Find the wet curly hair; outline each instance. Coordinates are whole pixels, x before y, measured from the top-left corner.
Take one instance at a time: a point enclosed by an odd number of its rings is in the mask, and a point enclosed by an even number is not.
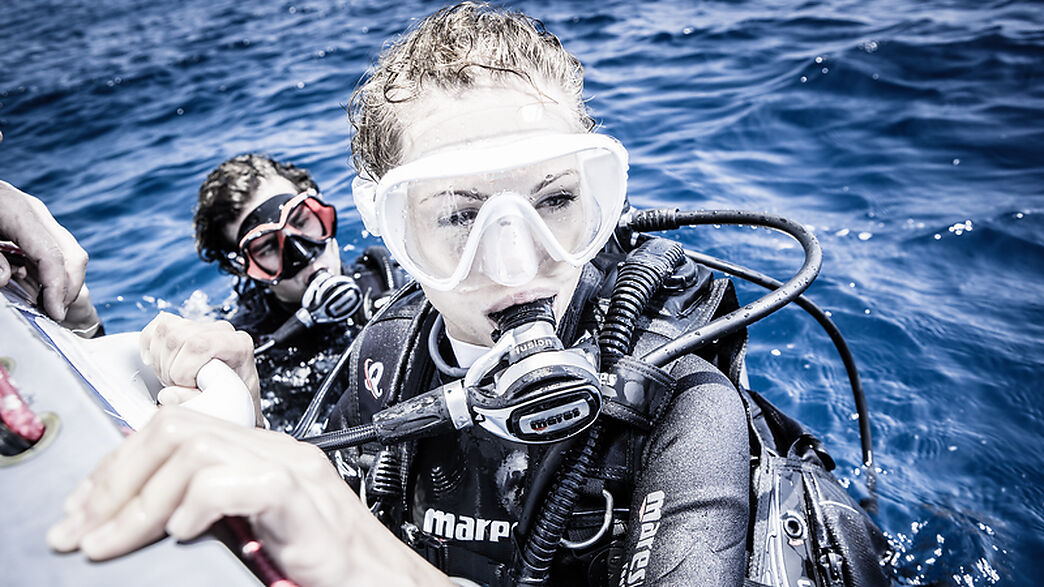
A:
[[[245,205],[264,178],[282,177],[293,183],[300,192],[310,188],[318,191],[318,187],[308,171],[287,163],[282,163],[262,154],[242,154],[223,162],[209,174],[199,189],[198,203],[194,213],[195,244],[198,255],[206,262],[217,262],[223,271],[242,276],[240,272],[229,260],[229,254],[234,252],[236,243],[230,242],[226,234],[226,227],[242,213]]]
[[[566,51],[557,37],[546,30],[541,22],[521,13],[472,2],[465,2],[442,9],[422,20],[381,53],[376,64],[353,94],[347,111],[354,131],[351,143],[353,164],[360,175],[376,180],[401,162],[405,105],[433,90],[451,90],[469,87],[485,81],[526,83],[542,94],[541,87],[558,89],[573,102],[579,128],[593,130],[594,124],[583,98],[583,68],[578,59]]]

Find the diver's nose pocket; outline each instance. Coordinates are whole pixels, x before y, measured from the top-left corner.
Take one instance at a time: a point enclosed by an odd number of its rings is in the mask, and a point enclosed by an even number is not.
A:
[[[522,217],[513,215],[499,219],[484,232],[482,239],[479,260],[479,270],[497,283],[507,286],[518,286],[529,282],[536,276],[539,258],[536,252],[532,236],[526,222]]]

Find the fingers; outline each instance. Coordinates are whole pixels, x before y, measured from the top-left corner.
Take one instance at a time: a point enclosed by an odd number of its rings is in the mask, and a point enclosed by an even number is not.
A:
[[[35,269],[36,277],[43,293],[44,310],[58,322],[64,320],[67,308],[76,298],[84,281],[87,255],[72,235],[57,222],[40,200],[23,192],[4,182],[0,182],[0,195],[5,213],[0,219],[0,234],[14,241],[26,253]]]
[[[140,339],[140,348],[143,361],[154,369],[160,381],[166,384],[184,387],[195,387],[195,378],[200,368],[211,359],[221,359],[232,367],[248,386],[257,387],[257,376],[253,358],[253,343],[248,334],[236,330],[227,322],[200,323],[175,316],[166,312],[162,312],[143,329]]]
[[[130,436],[102,461],[67,501],[65,518],[51,529],[46,539],[55,550],[64,551],[85,547],[84,540],[93,533],[98,533],[87,542],[87,548],[97,549],[87,553],[103,556],[142,544],[155,538],[187,487],[193,471],[229,458],[228,450],[246,450],[251,441],[237,443],[227,428],[233,428],[233,432],[251,432],[185,409],[168,407],[160,410],[146,427]]]
[[[169,386],[161,389],[157,396],[158,403],[165,406],[180,405],[200,395],[199,389],[174,386]]]
[[[93,560],[107,559],[127,552],[161,537],[165,528],[175,537],[186,539],[197,536],[223,515],[265,516],[267,535],[293,541],[321,529],[323,513],[336,513],[343,510],[326,505],[319,507],[310,504],[314,499],[328,500],[331,493],[317,485],[332,483],[341,493],[339,498],[353,497],[321,452],[313,447],[302,445],[285,435],[261,430],[239,428],[183,408],[163,407],[146,428],[128,437],[118,449],[108,456],[67,501],[67,516],[48,533],[48,543],[58,551],[81,549]]]
[[[101,560],[117,556],[157,539],[166,531],[178,539],[193,539],[223,516],[246,516],[276,563],[300,584],[338,585],[354,579],[363,584],[378,584],[406,576],[418,584],[445,584],[445,579],[390,533],[361,505],[320,450],[279,433],[242,428],[178,407],[164,407],[143,430],[128,437],[67,500],[65,518],[48,532],[48,543],[58,551],[82,549],[90,559]]]
[[[0,287],[7,285],[12,275],[12,271],[10,265],[5,257],[0,253]]]
[[[224,514],[239,511],[249,514],[268,504],[262,500],[277,499],[286,492],[270,492],[258,479],[265,474],[263,463],[250,451],[234,444],[228,444],[213,436],[203,435],[183,442],[142,487],[140,493],[131,498],[107,521],[84,535],[80,542],[80,548],[91,560],[103,560],[124,554],[162,537],[177,511],[189,513],[201,521],[189,531],[170,532],[177,539],[194,539]],[[211,506],[208,500],[228,506],[224,508]]]

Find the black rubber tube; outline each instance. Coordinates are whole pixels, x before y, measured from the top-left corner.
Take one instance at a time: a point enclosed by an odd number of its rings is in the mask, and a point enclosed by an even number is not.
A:
[[[867,486],[871,493],[875,492],[876,482],[872,444],[872,437],[869,414],[864,391],[854,358],[840,330],[827,314],[814,302],[802,294],[793,301],[816,320],[826,332],[833,343],[844,365],[849,381],[859,420],[859,429],[863,464],[867,472]],[[767,289],[776,289],[783,285],[779,281],[754,270],[709,255],[685,249],[686,256],[707,267],[745,280]]]
[[[364,250],[363,256],[373,260],[378,266],[384,276],[385,284],[392,292],[397,289],[405,283],[405,279],[400,272],[396,271],[394,262],[391,257],[389,252],[384,247],[376,246],[372,246]]]
[[[633,335],[638,320],[651,299],[684,256],[683,248],[678,243],[657,238],[645,242],[628,255],[620,270],[612,293],[604,323],[599,335],[599,347],[603,356],[620,356],[630,354]]]
[[[822,251],[814,235],[798,223],[780,216],[763,213],[733,210],[722,210],[681,212],[677,210],[649,210],[634,213],[628,223],[631,228],[638,231],[655,230],[672,230],[681,226],[726,224],[762,226],[775,229],[791,236],[800,243],[806,255],[801,268],[784,284],[756,301],[719,318],[700,328],[686,333],[646,354],[642,360],[661,367],[680,356],[693,351],[721,337],[763,318],[797,298],[816,279],[822,264]]]
[[[644,243],[629,254],[622,265],[610,299],[607,315],[598,342],[603,356],[619,356],[629,353],[637,320],[648,303],[683,258],[684,252],[679,244],[662,239],[652,239]],[[518,585],[542,585],[547,582],[553,560],[580,495],[580,490],[601,450],[602,425],[598,423],[593,426],[575,460],[568,464],[556,480],[543,503],[514,566],[514,579]]]
[[[343,448],[352,447],[377,440],[377,433],[373,424],[366,424],[300,439],[303,442],[307,442],[315,445],[324,451],[329,452]]]
[[[556,481],[542,507],[516,563],[515,580],[516,585],[543,585],[547,582],[553,559],[579,497],[582,486],[601,446],[601,427],[597,425],[591,428],[584,443],[575,460]]]

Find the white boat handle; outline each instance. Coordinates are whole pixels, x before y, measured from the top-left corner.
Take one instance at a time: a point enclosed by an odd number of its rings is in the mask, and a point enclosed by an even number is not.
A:
[[[248,388],[233,369],[219,359],[212,359],[201,368],[196,376],[197,387],[202,391],[200,395],[182,404],[186,407],[240,425],[251,427],[255,426],[255,408]]]

